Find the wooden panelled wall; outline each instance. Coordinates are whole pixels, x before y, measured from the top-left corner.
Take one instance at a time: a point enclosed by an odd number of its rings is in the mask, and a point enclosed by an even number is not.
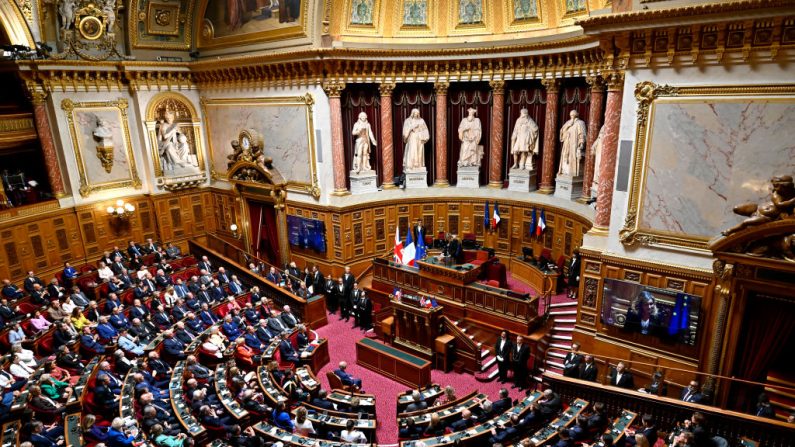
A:
[[[674,266],[635,261],[583,250],[582,255],[583,272],[580,284],[578,314],[573,339],[581,343],[583,351],[599,356],[627,359],[633,362],[650,363],[657,367],[633,365],[632,369],[636,372],[638,386],[647,383],[654,369],[670,367],[696,371],[704,371],[711,340],[710,334],[714,321],[712,301],[712,273]],[[600,311],[602,307],[603,278],[619,279],[653,287],[688,293],[702,298],[695,346],[680,344],[666,344],[651,337],[627,332],[600,322]],[[665,379],[680,384],[687,384],[693,374],[677,373],[668,373]]]
[[[128,221],[109,217],[105,208],[115,203],[115,199],[67,209],[59,209],[52,207],[32,208],[27,211],[41,211],[24,215],[25,209],[4,212],[0,218],[0,277],[20,281],[30,269],[46,280],[63,268],[63,262],[70,261],[74,266],[88,262],[94,265],[104,250],[116,245],[124,249],[129,240],[142,241],[149,237],[161,241],[177,243],[183,250],[187,248],[187,240],[202,236],[207,232],[216,232],[213,196],[210,190],[194,190],[186,192],[153,196],[140,196],[124,197],[125,201],[134,205],[137,209]]]
[[[328,251],[322,254],[291,247],[292,256],[302,263],[317,264],[338,274],[344,265],[350,265],[356,274],[366,268],[373,257],[383,255],[393,249],[395,236],[395,223],[398,222],[401,239],[405,239],[408,227],[421,218],[428,234],[436,238],[437,232],[456,233],[461,238],[468,233],[474,233],[478,241],[485,246],[494,248],[497,254],[504,257],[521,254],[523,247],[532,246],[537,256],[544,247],[551,249],[555,261],[561,255],[567,257],[582,243],[583,234],[590,229],[590,222],[568,211],[549,207],[545,208],[547,228],[545,234],[538,239],[529,235],[533,206],[527,203],[504,201],[499,203],[501,222],[496,230],[484,230],[484,214],[485,202],[480,199],[442,198],[424,198],[419,204],[417,199],[370,203],[346,208],[340,211],[288,202],[287,214],[325,221]],[[494,204],[492,200],[489,205],[492,214]],[[535,207],[540,216],[541,207]]]

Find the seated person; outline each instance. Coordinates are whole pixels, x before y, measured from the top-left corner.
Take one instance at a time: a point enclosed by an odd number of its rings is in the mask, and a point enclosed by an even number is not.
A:
[[[338,369],[334,370],[333,373],[339,377],[343,385],[352,386],[357,390],[361,390],[362,383],[361,379],[355,378],[346,372],[347,366],[347,362],[341,361],[338,366]]]
[[[286,403],[284,401],[280,401],[276,406],[273,411],[271,416],[273,421],[274,425],[291,433],[294,429],[294,425],[287,409]]]
[[[428,407],[427,403],[422,398],[421,393],[417,390],[412,391],[412,403],[407,406],[404,412],[412,412],[424,410]]]
[[[353,419],[349,419],[346,424],[346,429],[342,430],[340,435],[340,439],[345,442],[354,443],[367,443],[367,439],[363,432],[359,430],[355,429],[355,423]]]
[[[126,327],[119,330],[119,336],[117,341],[119,348],[127,352],[136,356],[141,356],[144,354],[146,346],[140,343],[139,342],[137,337],[131,335]]]
[[[64,445],[64,433],[63,426],[56,424],[46,426],[41,422],[37,420],[32,420],[27,427],[23,427],[23,431],[28,431],[30,434],[30,442],[35,447],[54,447]]]
[[[170,447],[182,447],[184,444],[187,437],[186,433],[180,433],[175,436],[165,433],[164,428],[161,424],[155,424],[150,430],[150,438],[154,440],[155,444],[159,446]]]
[[[68,401],[74,392],[69,383],[55,379],[49,374],[46,373],[41,375],[39,380],[40,394],[41,395],[54,401],[61,401],[63,402]]]
[[[118,402],[116,394],[110,389],[110,377],[106,375],[98,376],[97,375],[96,384],[93,391],[94,395],[94,402],[101,408],[107,410],[113,414],[118,411]]]
[[[114,418],[108,431],[106,444],[110,447],[120,447],[138,445],[134,443],[138,433],[138,431],[136,427],[129,428],[125,426],[125,422],[123,418],[117,417]]]
[[[406,425],[401,427],[399,430],[399,439],[418,439],[423,433],[423,427],[417,426],[414,419],[410,418],[406,421]]]
[[[29,405],[34,412],[50,413],[51,414],[65,411],[65,407],[53,399],[43,394],[41,386],[35,385],[31,385],[29,388]],[[68,395],[71,395],[71,391],[69,391]],[[47,380],[51,380],[49,376]]]
[[[299,362],[298,354],[293,347],[292,344],[288,338],[288,334],[284,332],[280,334],[281,340],[279,344],[279,350],[282,362],[291,362],[295,364]]]
[[[500,422],[497,427],[491,429],[491,435],[489,438],[489,443],[494,444],[503,445],[508,440],[518,435],[520,431],[519,430],[520,420],[518,414],[512,414],[507,423]]]
[[[329,410],[336,410],[334,403],[327,398],[327,391],[324,389],[320,389],[318,392],[317,397],[313,398],[311,402],[313,406]]]
[[[461,414],[461,419],[453,422],[450,426],[452,431],[462,431],[472,427],[477,423],[477,417],[468,409],[464,409]]]

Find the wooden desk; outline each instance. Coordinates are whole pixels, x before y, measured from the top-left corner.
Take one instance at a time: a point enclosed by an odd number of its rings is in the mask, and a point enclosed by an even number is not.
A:
[[[0,447],[15,447],[19,445],[19,433],[21,429],[21,424],[19,420],[15,420],[10,422],[5,423],[2,428],[2,433],[0,433]]]
[[[463,444],[473,445],[475,440],[485,443],[485,438],[491,437],[491,429],[501,424],[508,424],[512,416],[516,415],[521,419],[530,409],[531,404],[541,396],[541,392],[536,392],[526,397],[516,405],[507,411],[475,426],[461,431],[455,432],[439,437],[434,437],[417,440],[407,441],[401,442],[401,447],[415,447],[421,440],[427,447],[449,445],[459,441]]]
[[[543,272],[535,265],[529,262],[525,261],[520,257],[515,257],[510,259],[509,266],[512,276],[523,280],[528,283],[538,292],[543,295],[547,292],[558,293],[557,286],[560,273],[556,271],[552,272]]]
[[[64,421],[64,425],[65,447],[81,447],[84,445],[81,441],[82,430],[81,425],[81,412],[73,413],[66,416]]]
[[[406,385],[419,388],[428,385],[431,381],[431,366],[430,362],[369,339],[365,338],[356,342],[357,363],[365,367]]]
[[[253,426],[256,433],[261,436],[269,440],[279,441],[286,445],[306,447],[310,446],[329,447],[371,447],[373,444],[358,444],[317,439],[296,435],[269,424],[264,421]]]
[[[99,362],[105,357],[101,356],[94,356],[91,360],[85,367],[81,376],[73,387],[74,391],[66,403],[67,408],[69,411],[76,410],[80,410],[81,406],[87,392],[86,386],[92,376],[94,376],[98,371]]]
[[[309,346],[314,346],[314,348],[311,352],[301,351],[300,356],[302,363],[310,366],[312,371],[320,371],[325,365],[329,363],[330,359],[328,344],[328,339],[320,339],[315,342],[311,342]]]
[[[216,366],[214,385],[216,390],[216,394],[227,412],[238,421],[247,418],[249,415],[248,411],[241,407],[239,403],[234,398],[228,388],[227,379],[227,370],[225,362]]]
[[[393,344],[399,345],[407,351],[428,360],[433,357],[435,340],[439,333],[439,323],[442,313],[442,306],[431,308],[421,308],[418,303],[407,298],[401,301],[394,300],[390,303],[392,307],[395,324],[395,331]]]
[[[623,444],[623,442],[619,443],[625,435],[627,429],[631,427],[638,414],[624,409],[619,416],[620,417],[615,418],[612,425],[605,430],[604,434],[608,434],[612,436],[614,441],[614,445],[618,445]],[[601,440],[597,440],[596,447],[605,447]]]
[[[443,390],[441,386],[437,384],[433,384],[423,390],[420,390],[422,400],[428,403],[429,407],[432,406],[435,401],[443,392]],[[414,402],[412,395],[414,390],[410,390],[399,395],[397,399],[397,403],[398,413],[400,413],[410,404]]]
[[[327,398],[337,405],[338,408],[342,406],[347,408],[350,404],[351,400],[355,397],[359,398],[359,406],[368,408],[366,413],[375,414],[376,410],[376,405],[375,396],[371,394],[349,392],[339,389],[334,389],[328,394]]]
[[[581,399],[576,399],[562,415],[545,426],[532,435],[530,439],[537,445],[543,445],[556,437],[558,433],[557,430],[560,427],[567,427],[573,423],[576,419],[584,410],[588,406],[588,402]]]
[[[307,366],[301,366],[303,367],[296,368],[295,375],[300,385],[304,390],[313,395],[318,391],[320,387],[320,383],[316,377],[313,373],[311,368]]]
[[[450,258],[442,258],[440,255],[429,257],[424,260],[416,262],[419,268],[420,276],[443,281],[459,285],[465,285],[475,281],[479,278],[482,272],[482,265],[468,264],[448,264],[444,261]]]
[[[428,425],[431,419],[434,414],[438,415],[442,423],[446,425],[450,421],[459,419],[462,412],[467,409],[471,410],[489,397],[484,394],[474,394],[474,392],[468,395],[465,399],[458,400],[452,405],[446,405],[436,408],[432,408],[410,413],[405,417],[398,417],[398,425],[401,426],[407,424],[409,419],[413,420],[415,425],[424,427]]]
[[[179,361],[173,368],[172,375],[169,384],[169,390],[170,400],[174,414],[179,421],[184,430],[192,437],[194,437],[199,445],[206,435],[206,430],[193,415],[191,408],[184,399],[183,384],[183,374],[185,366],[185,361]]]
[[[270,374],[264,366],[259,366],[257,370],[257,376],[260,387],[263,391],[266,398],[270,401],[272,405],[276,405],[279,402],[285,402],[289,400],[280,389],[278,389],[271,379]]]

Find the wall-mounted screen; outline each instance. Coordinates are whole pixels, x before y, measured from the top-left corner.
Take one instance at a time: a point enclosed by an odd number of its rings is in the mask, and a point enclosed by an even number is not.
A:
[[[605,278],[604,282],[601,318],[603,324],[618,327],[626,331],[660,339],[665,342],[695,345],[697,330],[699,322],[700,297],[673,290],[655,288],[631,282]]]
[[[289,244],[292,246],[311,250],[322,253],[326,253],[325,223],[319,220],[309,219],[298,216],[287,215],[288,236]]]

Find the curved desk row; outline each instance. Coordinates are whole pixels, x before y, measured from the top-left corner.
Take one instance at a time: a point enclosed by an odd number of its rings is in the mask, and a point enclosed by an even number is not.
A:
[[[441,386],[437,384],[432,384],[424,389],[420,390],[421,399],[430,406],[431,406],[436,399],[444,392]],[[402,411],[410,404],[414,402],[412,394],[415,390],[411,389],[397,396],[397,404],[399,416],[401,416]]]
[[[575,401],[571,403],[568,409],[559,417],[540,429],[529,438],[537,445],[541,445],[547,443],[557,436],[557,428],[570,426],[584,410],[588,406],[588,402],[582,399],[575,399]]]
[[[434,411],[427,412],[403,418],[399,418],[398,422],[400,426],[407,424],[408,420],[413,420],[416,426],[425,426],[429,424],[433,414],[438,415],[444,425],[448,420],[458,418],[464,410],[471,409],[479,405],[483,401],[489,397],[484,394],[477,394],[477,395],[463,401],[453,406],[442,409],[438,409]]]
[[[66,406],[71,409],[72,405],[76,408],[83,403],[89,390],[86,386],[92,377],[96,375],[98,371],[98,367],[101,361],[105,357],[101,356],[94,356],[86,366],[83,372],[73,388],[74,392],[67,401]]]
[[[263,391],[266,398],[274,405],[280,402],[285,402],[289,400],[280,389],[278,389],[271,379],[270,374],[264,366],[259,366],[257,370],[257,376],[260,387]]]
[[[473,443],[476,439],[483,443],[482,438],[489,436],[492,429],[499,425],[508,423],[513,415],[523,417],[533,403],[540,398],[541,392],[534,392],[518,403],[509,410],[505,412],[466,430],[451,433],[447,435],[401,442],[401,447],[415,447],[419,442],[423,442],[426,447],[450,445],[456,442],[466,443]]]
[[[179,361],[174,365],[169,385],[169,390],[170,400],[174,413],[184,430],[191,436],[197,439],[198,444],[198,438],[206,433],[205,429],[192,414],[191,408],[184,399],[183,384],[183,376],[185,365],[185,361]]]
[[[300,386],[307,392],[313,395],[321,388],[320,383],[315,376],[312,371],[314,371],[308,366],[303,366],[296,369],[295,376]]]
[[[302,447],[370,447],[372,444],[358,444],[325,440],[306,437],[294,434],[264,422],[254,425],[255,432],[268,439],[281,442],[286,445]]]
[[[235,399],[228,388],[227,377],[227,368],[225,363],[222,363],[216,366],[214,383],[215,385],[216,393],[225,409],[230,415],[238,421],[248,417],[249,415],[248,411],[241,407],[239,403]]]

